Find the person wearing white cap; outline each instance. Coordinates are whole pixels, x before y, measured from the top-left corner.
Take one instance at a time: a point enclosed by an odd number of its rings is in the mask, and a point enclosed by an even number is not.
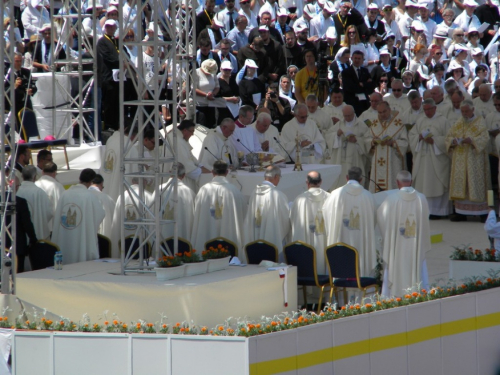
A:
[[[231,48],[232,42],[227,38],[225,38],[220,41],[219,46],[219,50],[217,54],[220,60],[221,64],[225,61],[231,62],[232,70],[233,68],[232,73],[236,74],[238,71],[238,65],[236,57],[231,53]]]
[[[220,88],[219,95],[223,98],[226,103],[232,103],[232,105],[238,105],[240,100],[239,97],[239,88],[236,82],[235,78],[235,74],[233,74],[234,68],[230,60],[226,59],[221,64],[221,73],[218,79]],[[231,112],[227,107],[230,104],[227,104],[225,108],[218,108],[218,118],[217,123],[219,124],[225,118],[234,118]]]
[[[109,19],[110,19],[118,21],[119,15],[118,8],[115,6],[110,5],[106,10],[106,12],[105,16],[101,18],[99,22],[101,26],[101,28],[104,28],[104,23]]]
[[[267,83],[277,82],[282,74],[284,74],[286,68],[284,65],[283,49],[281,45],[277,42],[270,38],[270,34],[269,29],[267,25],[259,25],[259,33],[263,43],[263,47],[268,57],[268,71],[267,78],[269,82]]]
[[[467,60],[469,52],[470,52],[469,48],[463,45],[455,45],[454,57],[456,57],[451,61],[456,63],[463,68],[463,72],[464,76],[463,79],[464,87],[468,89],[468,87],[472,81],[472,76],[469,64]]]
[[[277,15],[277,22],[275,23],[275,27],[277,31],[281,34],[283,41],[284,44],[285,42],[285,33],[293,29],[288,25],[287,20],[288,22],[289,13],[287,9],[285,8],[279,8]]]
[[[410,38],[405,42],[405,46],[404,53],[407,60],[411,60],[414,57],[413,50],[417,44],[421,44],[427,46],[428,44],[424,31],[425,28],[421,22],[416,20],[411,23],[410,34]]]
[[[490,69],[487,64],[484,63],[484,53],[482,49],[478,48],[473,48],[470,53],[472,57],[472,61],[469,63],[469,67],[474,78],[478,77],[477,76],[476,72],[476,68],[481,65],[485,68],[486,72],[486,76],[480,78],[484,78],[489,81],[490,75]]]
[[[297,44],[301,50],[301,53],[306,50],[312,49],[316,48],[314,43],[318,38],[317,34],[316,36],[308,37],[310,30],[303,24],[295,27],[294,28],[297,39]],[[298,65],[301,69],[304,65],[303,59],[301,59],[300,63],[295,65]]]
[[[465,8],[459,16],[457,16],[453,22],[455,24],[462,29],[467,33],[470,27],[474,27],[478,30],[481,25],[481,23],[478,18],[474,13],[475,10],[479,5],[476,1],[472,0],[464,0],[463,4]]]
[[[402,44],[403,40],[401,32],[398,25],[397,21],[393,19],[394,16],[392,4],[384,4],[382,7],[382,15],[383,17],[382,22],[384,23],[386,36],[391,33],[395,38],[395,45],[399,48]]]
[[[461,28],[455,28],[454,30],[453,28],[451,42],[448,46],[447,53],[449,59],[453,58],[455,54],[454,53],[456,47],[461,45],[465,45],[466,44],[465,33]],[[449,38],[447,42],[450,40]],[[446,47],[447,43],[445,43]]]
[[[446,76],[448,81],[450,79],[455,81],[457,85],[457,88],[465,94],[467,90],[464,85],[464,71],[463,67],[454,60],[452,60],[449,65],[448,67]]]
[[[260,36],[260,29],[259,31],[261,25],[267,25],[271,38],[277,42],[282,45],[283,41],[282,37],[278,30],[274,26],[271,13],[267,11],[263,11],[265,12],[261,12],[260,19],[260,25],[259,25],[251,30],[248,36],[249,43],[252,43],[254,38]]]
[[[92,17],[87,17],[82,20],[82,26],[85,28],[90,28],[91,31],[93,27],[93,21],[92,21],[94,18],[98,20],[100,16],[103,11],[103,7],[100,3],[96,3],[96,4],[95,8],[92,3],[91,1],[89,5],[87,8],[86,14],[95,15],[95,17],[90,16]],[[100,38],[103,34],[102,26],[101,25],[99,21],[98,21],[95,26],[96,26],[96,34],[97,38]]]
[[[433,66],[437,63],[441,63],[446,64],[448,63],[448,59],[447,48],[445,48],[445,42],[449,39],[447,30],[439,25],[433,35],[432,41],[429,46],[430,50],[431,65]],[[437,50],[442,53],[440,55],[436,55]]]
[[[380,49],[379,53],[380,59],[380,63],[375,66],[372,70],[371,74],[375,84],[378,88],[380,78],[383,74],[387,75],[388,83],[389,83],[395,78],[400,78],[400,73],[396,68],[392,66],[391,61],[391,54],[385,46]]]
[[[416,18],[422,23],[424,29],[424,33],[426,38],[426,42],[427,42],[426,46],[429,46],[432,40],[434,34],[436,30],[437,26],[436,22],[429,17],[430,13],[430,9],[434,4],[426,0],[419,0],[419,17]]]
[[[414,0],[405,0],[407,1],[401,0],[402,4],[404,4],[406,11],[404,15],[399,18],[398,23],[399,28],[403,38],[402,45],[406,45],[407,40],[411,37],[410,33],[412,24],[414,20],[418,13],[418,3]]]
[[[307,3],[303,8],[303,15],[294,22],[293,28],[296,33],[297,34],[302,31],[307,30],[308,34],[307,36],[309,37],[310,22],[316,15],[314,4],[310,3]]]
[[[216,61],[212,59],[207,59],[202,62],[200,68],[196,69],[197,83],[196,88],[196,95],[197,109],[205,115],[206,119],[206,127],[213,128],[216,124],[214,100],[220,89],[219,83],[216,77],[218,69]]]
[[[249,105],[255,108],[258,106],[265,94],[265,85],[257,76],[258,65],[254,60],[250,59],[246,59],[243,67],[244,71],[244,76],[239,85],[240,95],[242,105]]]
[[[375,3],[370,3],[368,6],[368,10],[366,15],[364,17],[364,22],[369,31],[370,29],[375,30],[376,39],[377,43],[382,41],[382,36],[385,32],[386,27],[384,23],[377,18],[380,14],[378,5]]]
[[[24,37],[28,39],[33,35],[38,34],[40,29],[44,24],[50,24],[50,16],[48,11],[44,6],[43,0],[29,0],[26,2],[28,6],[27,6],[22,13],[21,19],[25,32]]]
[[[311,20],[310,27],[310,36],[318,36],[319,39],[324,39],[328,28],[332,26],[335,31],[334,35],[336,39],[337,37],[336,31],[334,27],[335,25],[334,21],[332,17],[336,12],[335,8],[333,3],[329,1],[326,1],[323,9],[321,13],[316,16]]]
[[[39,32],[43,37],[43,41],[39,42],[34,51],[33,66],[39,72],[47,72],[51,70],[51,68],[56,69],[60,69],[55,60],[61,60],[66,59],[66,54],[64,49],[62,49],[58,52],[57,56],[53,55],[55,54],[56,41],[52,40],[51,28],[51,24],[46,24],[40,28]]]
[[[427,82],[427,89],[429,90],[436,86],[440,86],[444,91],[444,87],[445,81],[444,76],[446,69],[444,65],[440,63],[437,63],[433,66],[431,79]]]

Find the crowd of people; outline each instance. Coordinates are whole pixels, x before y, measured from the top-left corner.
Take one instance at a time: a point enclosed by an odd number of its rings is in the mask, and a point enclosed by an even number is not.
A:
[[[500,17],[497,0],[440,2],[404,0],[398,2],[357,0],[277,2],[273,0],[206,0],[200,3],[196,19],[196,56],[191,67],[196,74],[194,100],[149,110],[161,112],[165,125],[172,123],[172,111],[179,111],[180,122],[166,135],[169,141],[177,133],[181,200],[193,201],[179,210],[180,236],[190,240],[197,249],[209,239],[222,234],[240,247],[254,239],[267,239],[280,248],[294,228],[285,199],[276,187],[279,180],[279,168],[270,168],[246,206],[240,193],[225,177],[229,168],[250,163],[246,156],[258,152],[268,152],[277,161],[294,162],[299,156],[303,163],[341,164],[343,177],[355,168],[359,176],[346,186],[341,178],[332,189],[332,196],[349,188],[365,194],[394,190],[402,186],[420,206],[416,226],[401,229],[400,235],[417,243],[426,214],[431,220],[449,217],[454,221],[465,221],[471,214],[485,221],[489,211],[485,192],[498,184],[498,153],[497,136],[500,132],[500,89],[497,28]],[[124,135],[118,131],[118,84],[112,72],[119,68],[119,53],[128,53],[131,65],[137,64],[137,48],[118,49],[117,30],[126,26],[134,5],[128,2],[125,8],[110,2],[97,9],[87,6],[86,13],[98,12],[99,19],[97,51],[99,106],[104,128],[117,130],[107,141],[101,174],[104,182],[102,190],[114,202],[121,202],[118,196],[120,137],[133,141],[137,128],[127,128]],[[45,24],[43,1],[32,0],[22,13],[24,32],[15,47],[18,66],[24,57],[25,69],[45,71],[60,68],[56,61],[72,55],[67,40],[57,56],[51,53],[52,37],[64,38],[63,28],[55,30]],[[153,83],[155,65],[168,77],[173,68],[164,50],[156,50],[143,46],[143,71]],[[119,221],[104,213],[102,202],[94,211],[94,227],[98,228],[104,218],[110,220],[110,237],[119,238]],[[193,155],[189,140],[199,124],[209,128],[199,155]],[[161,150],[155,150],[154,130],[150,129],[143,135],[146,153],[172,156],[168,141]],[[126,219],[133,220],[137,202],[134,194],[125,192]],[[324,214],[324,221],[333,223],[336,206],[317,208],[311,217]],[[157,37],[148,22],[149,16],[146,6],[142,11],[145,40]],[[182,78],[177,82],[166,79],[160,90],[167,99],[173,84],[184,90]],[[165,197],[160,205],[162,218],[172,218],[172,206]],[[339,223],[350,230],[356,213],[350,210]],[[146,180],[145,202],[155,202],[154,187]],[[215,175],[211,183],[199,186],[200,176],[205,173]],[[363,273],[373,271],[374,252],[370,252]],[[137,147],[126,143],[126,155],[131,158],[138,155]],[[185,106],[197,108],[192,120],[185,119]],[[126,164],[126,172],[138,171],[149,166]],[[32,89],[21,85],[16,78],[23,96],[34,95]],[[383,262],[390,262],[392,250],[383,248]],[[133,85],[126,89],[127,98],[137,98]],[[422,254],[412,275],[420,277]],[[90,185],[95,177],[83,176],[80,183]],[[127,39],[133,41],[138,31],[131,27]],[[30,51],[27,36],[33,37],[36,47]],[[398,228],[380,226],[387,235]],[[319,249],[332,241],[327,233]],[[88,27],[84,30],[72,30],[92,37]],[[133,180],[131,186],[139,192],[139,180]],[[162,184],[162,196],[171,186]],[[133,235],[134,225],[124,229]],[[391,210],[381,206],[380,215]],[[413,177],[400,174],[410,170]],[[315,235],[322,226],[315,224]],[[73,208],[63,214],[74,215]],[[168,10],[163,18],[171,20]],[[312,193],[325,198],[323,192]],[[87,260],[87,255],[74,261]]]

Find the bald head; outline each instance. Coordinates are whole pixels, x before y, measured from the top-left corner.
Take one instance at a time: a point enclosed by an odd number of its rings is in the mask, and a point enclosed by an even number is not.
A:
[[[402,96],[403,92],[402,93],[403,85],[402,81],[398,79],[394,79],[391,84],[392,92],[394,96],[394,97],[398,98]]]
[[[315,187],[320,187],[322,182],[322,179],[320,173],[316,171],[312,171],[307,174],[307,178],[306,182],[308,189]]]
[[[342,107],[342,111],[344,118],[345,122],[350,122],[354,120],[355,116],[354,108],[350,105],[346,105],[343,109]]]
[[[479,92],[478,92],[480,100],[484,102],[488,102],[491,98],[492,94],[492,92],[490,84],[481,84],[479,87]]]
[[[376,110],[379,103],[382,102],[382,95],[379,93],[374,92],[374,93],[370,95],[371,108],[375,110]]]

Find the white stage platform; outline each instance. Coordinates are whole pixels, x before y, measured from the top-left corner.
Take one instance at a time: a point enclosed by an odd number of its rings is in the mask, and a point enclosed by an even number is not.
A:
[[[76,321],[81,320],[84,313],[88,314],[93,322],[102,322],[103,312],[108,311],[107,319],[113,319],[112,314],[116,313],[120,320],[127,323],[141,319],[150,322],[160,321],[160,314],[167,315],[169,324],[186,321],[211,327],[223,323],[229,317],[246,317],[256,319],[263,315],[272,316],[287,311],[297,310],[297,271],[295,267],[288,269],[288,307],[284,306],[283,282],[278,271],[270,271],[252,264],[245,267],[231,266],[226,270],[163,282],[157,281],[154,273],[119,275],[110,274],[120,272],[120,263],[110,263],[99,261],[90,261],[81,263],[66,265],[62,271],[47,269],[23,273],[17,276],[16,294],[18,298],[60,316]]]

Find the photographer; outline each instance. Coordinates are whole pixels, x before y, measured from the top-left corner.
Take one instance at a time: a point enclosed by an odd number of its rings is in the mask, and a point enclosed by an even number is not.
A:
[[[270,85],[264,99],[260,102],[259,108],[263,107],[269,109],[271,113],[272,120],[272,124],[276,126],[280,132],[286,122],[290,121],[292,118],[291,111],[291,107],[289,101],[284,98],[279,97],[278,90],[278,85],[279,84],[275,83]]]
[[[15,80],[15,95],[14,114],[16,119],[17,131],[19,128],[19,121],[17,115],[20,110],[24,107],[32,109],[31,96],[35,94],[37,90],[37,87],[32,79],[30,70],[22,67],[23,61],[22,53],[16,52],[14,54],[14,65],[9,69],[4,82],[6,91],[10,86],[11,74],[14,74]],[[10,95],[5,96],[5,109],[9,111],[11,107],[9,99],[10,99]]]

